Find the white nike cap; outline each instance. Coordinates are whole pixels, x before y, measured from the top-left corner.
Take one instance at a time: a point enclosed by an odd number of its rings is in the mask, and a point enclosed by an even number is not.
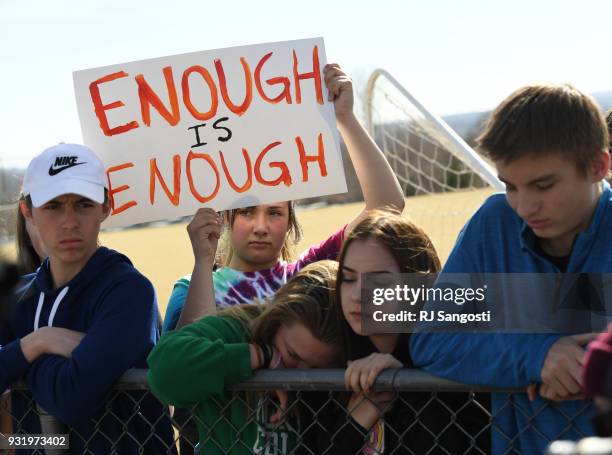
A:
[[[103,203],[105,198],[105,189],[109,189],[104,165],[94,152],[85,146],[76,144],[61,143],[43,151],[31,161],[25,173],[23,183],[23,194],[31,197],[33,207],[39,207],[59,196],[66,194],[76,194],[87,198],[98,203]]]

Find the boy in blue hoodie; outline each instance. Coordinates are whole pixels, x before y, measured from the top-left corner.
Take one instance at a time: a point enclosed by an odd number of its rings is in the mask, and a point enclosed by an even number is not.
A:
[[[37,226],[48,255],[36,273],[28,276],[5,323],[0,326],[0,391],[4,391],[14,381],[24,377],[33,400],[47,412],[70,427],[70,452],[103,454],[172,453],[172,432],[162,405],[152,396],[139,391],[118,394],[111,389],[119,377],[129,368],[146,368],[146,358],[159,336],[158,312],[153,288],[150,282],[135,269],[127,257],[97,244],[101,224],[110,212],[106,175],[103,163],[92,151],[82,145],[60,144],[44,151],[31,161],[24,176],[23,190],[25,199],[20,206],[23,216]],[[22,434],[41,433],[38,415],[28,410],[28,395],[13,394],[13,427]]]
[[[491,196],[471,218],[460,234],[442,273],[612,273],[612,192],[605,180],[610,164],[606,124],[601,111],[592,98],[567,85],[534,85],[519,89],[502,102],[493,113],[479,142],[496,166],[499,177],[506,185],[506,193]],[[493,453],[541,454],[552,439],[576,439],[593,433],[589,420],[593,414],[592,404],[582,399],[583,388],[580,372],[586,344],[594,338],[594,334],[424,333],[412,334],[410,348],[415,364],[436,375],[470,384],[491,387],[528,389],[529,394],[492,394]],[[520,302],[514,302],[516,308],[520,311]]]

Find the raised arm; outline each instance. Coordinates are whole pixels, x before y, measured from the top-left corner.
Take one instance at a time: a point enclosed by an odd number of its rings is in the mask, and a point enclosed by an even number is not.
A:
[[[221,223],[216,212],[209,208],[201,208],[196,213],[187,227],[194,255],[194,266],[189,287],[187,293],[185,304],[181,312],[176,328],[180,328],[194,322],[202,317],[216,313],[216,306],[212,274],[218,242],[221,230]]]
[[[354,99],[352,81],[343,71],[338,64],[327,64],[324,69],[325,82],[329,91],[329,98],[334,104],[338,128],[346,145],[358,179],[365,201],[365,209],[347,225],[346,232],[350,231],[363,217],[368,210],[392,207],[400,211],[404,209],[404,200],[402,190],[394,173],[382,152],[357,119],[353,111]]]

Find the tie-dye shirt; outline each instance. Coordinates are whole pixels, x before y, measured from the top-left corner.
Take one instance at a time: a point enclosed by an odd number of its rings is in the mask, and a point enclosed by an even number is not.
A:
[[[326,259],[336,259],[342,245],[345,227],[344,226],[323,242],[308,249],[294,262],[278,261],[274,267],[254,272],[244,272],[227,267],[221,267],[213,272],[213,281],[216,305],[222,307],[244,303],[251,303],[256,299],[263,300],[269,297],[301,269],[311,263]],[[176,326],[181,312],[186,300],[191,274],[176,281],[167,308],[163,326],[163,331],[173,330]]]

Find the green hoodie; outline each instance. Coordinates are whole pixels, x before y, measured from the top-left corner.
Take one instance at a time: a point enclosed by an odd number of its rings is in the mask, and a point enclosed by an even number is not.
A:
[[[253,394],[228,392],[226,388],[249,378],[253,375],[250,362],[249,335],[243,323],[229,316],[208,316],[184,328],[165,333],[146,359],[149,365],[148,380],[151,390],[162,402],[182,407],[197,405],[196,416],[202,453],[207,455],[228,453],[237,454],[289,454],[295,446],[297,439],[295,427],[286,422],[274,427],[267,423],[271,405],[270,400],[260,400],[253,409]]]

